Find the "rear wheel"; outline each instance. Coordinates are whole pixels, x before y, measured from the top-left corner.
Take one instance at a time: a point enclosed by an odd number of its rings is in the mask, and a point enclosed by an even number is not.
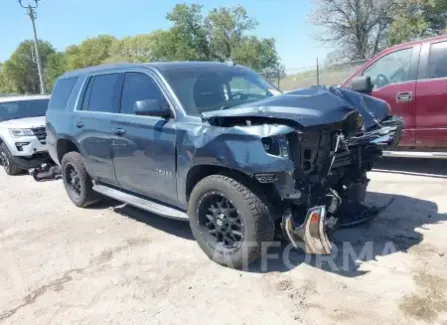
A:
[[[86,170],[81,155],[77,152],[70,152],[64,155],[61,163],[62,167],[62,177],[65,188],[69,197],[74,204],[79,207],[86,207],[101,200],[99,194],[93,191],[93,185],[91,179]]]
[[[274,226],[268,207],[253,191],[234,179],[223,175],[211,175],[200,181],[194,188],[190,196],[188,213],[193,234],[202,250],[214,261],[222,265],[237,268],[245,267],[260,257],[263,244],[267,245],[273,240]]]
[[[8,148],[4,142],[3,141],[0,145],[0,160],[5,170],[5,172],[9,175],[16,175],[23,171],[22,170],[22,169],[17,166],[12,160],[12,156]]]

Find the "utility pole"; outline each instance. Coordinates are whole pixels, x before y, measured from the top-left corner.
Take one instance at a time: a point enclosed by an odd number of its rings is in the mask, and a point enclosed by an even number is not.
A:
[[[317,67],[316,72],[317,82],[317,86],[320,86],[320,71],[319,60],[317,56],[316,61],[316,69]]]
[[[41,94],[45,94],[45,88],[42,69],[41,60],[39,52],[38,43],[37,33],[35,24],[35,20],[37,17],[37,15],[35,10],[38,6],[38,2],[41,0],[30,0],[30,2],[27,6],[22,4],[23,0],[18,0],[20,5],[25,9],[26,9],[26,13],[29,17],[31,20],[33,29],[34,41],[36,58],[38,70],[39,79],[40,83],[40,90]],[[31,5],[31,2],[34,2],[34,5]]]

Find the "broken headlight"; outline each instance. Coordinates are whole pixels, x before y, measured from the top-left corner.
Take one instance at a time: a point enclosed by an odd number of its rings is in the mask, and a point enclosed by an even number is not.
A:
[[[262,142],[265,150],[268,154],[285,158],[289,158],[289,154],[288,143],[285,137],[283,136],[276,136],[272,137],[267,137],[262,139]]]

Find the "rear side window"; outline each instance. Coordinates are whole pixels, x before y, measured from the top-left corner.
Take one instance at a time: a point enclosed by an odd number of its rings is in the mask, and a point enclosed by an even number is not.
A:
[[[132,72],[130,73],[126,73],[123,87],[121,103],[121,113],[126,114],[133,114],[134,112],[133,108],[136,101],[139,101],[149,99],[155,99],[161,102],[163,101],[163,96],[161,91],[158,86],[152,78],[145,74]]]
[[[123,74],[108,74],[104,75],[100,75],[92,77],[89,83],[85,96],[86,96],[85,101],[83,106],[86,110],[91,111],[115,113],[119,113],[120,101],[120,96],[123,79]]]
[[[72,77],[74,78],[59,79],[56,84],[53,90],[50,102],[48,109],[51,110],[64,110],[67,105],[75,84],[77,80],[77,77]]]
[[[447,42],[442,42],[440,43],[432,44],[431,47],[428,66],[428,79],[443,78],[447,78]]]

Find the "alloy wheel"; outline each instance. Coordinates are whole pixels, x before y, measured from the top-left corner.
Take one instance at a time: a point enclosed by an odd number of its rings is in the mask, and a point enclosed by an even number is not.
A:
[[[202,232],[211,246],[218,250],[229,252],[239,249],[244,238],[244,225],[238,210],[233,205],[222,193],[213,192],[205,195],[199,203],[198,210],[198,221]]]
[[[82,188],[80,179],[79,174],[73,165],[69,164],[68,163],[65,167],[65,177],[66,185],[67,183],[69,189],[74,195],[79,196],[80,196],[82,192]]]

